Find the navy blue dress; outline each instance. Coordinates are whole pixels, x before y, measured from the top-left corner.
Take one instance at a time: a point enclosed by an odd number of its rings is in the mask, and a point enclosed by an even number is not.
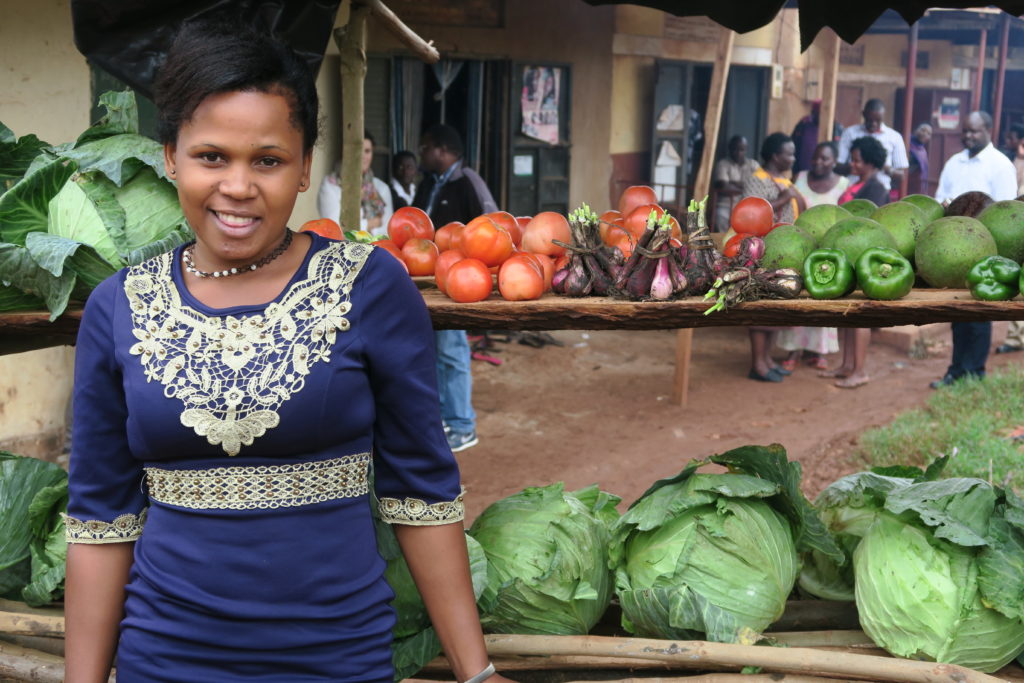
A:
[[[371,509],[375,496],[384,521],[406,524],[445,524],[462,520],[463,508],[458,469],[442,430],[438,405],[431,323],[422,298],[400,264],[382,250],[350,242],[332,242],[316,235],[302,267],[278,298],[266,305],[211,309],[192,297],[183,283],[179,249],[123,271],[102,283],[88,300],[77,343],[67,536],[74,544],[136,541],[117,655],[118,679],[122,683],[161,681],[217,682],[390,681],[391,590],[382,576],[385,565],[376,548]]]

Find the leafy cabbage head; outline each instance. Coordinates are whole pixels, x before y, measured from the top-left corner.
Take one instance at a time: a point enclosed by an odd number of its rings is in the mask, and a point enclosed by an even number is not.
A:
[[[694,638],[703,634],[707,639],[722,642],[748,642],[781,616],[797,575],[799,565],[792,531],[788,520],[763,499],[777,494],[779,486],[756,477],[738,474],[698,474],[661,487],[644,497],[622,517],[615,542],[624,542],[616,567],[616,587],[622,608],[624,628],[640,636],[664,638]]]
[[[856,579],[856,600],[862,628],[878,645],[898,656],[957,664],[988,673],[998,670],[1019,654],[1024,647],[1024,626],[1018,618],[1012,618],[986,605],[979,588],[977,552],[975,548],[961,545],[937,537],[933,531],[911,517],[881,512],[864,535],[853,554]]]
[[[563,484],[558,483],[543,487],[532,487],[492,504],[475,521],[469,532],[481,545],[487,557],[487,585],[480,600],[482,626],[489,632],[568,635],[585,634],[596,624],[609,605],[612,593],[611,573],[608,567],[609,524],[619,516],[614,507],[620,499],[593,486],[574,492],[565,492]]]

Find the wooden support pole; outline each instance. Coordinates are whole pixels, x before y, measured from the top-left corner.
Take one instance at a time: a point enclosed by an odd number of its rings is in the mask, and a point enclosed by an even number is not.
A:
[[[397,15],[379,0],[361,0],[381,22],[383,26],[391,32],[412,51],[414,55],[424,62],[429,64],[436,63],[440,58],[439,52],[433,45],[433,41],[426,41],[404,24]]]
[[[731,55],[736,32],[721,27],[720,34],[710,84],[705,118],[704,143],[703,151],[694,186],[693,198],[699,201],[709,193],[721,120],[721,116],[731,60]]]
[[[971,111],[976,111],[980,109],[984,78],[987,44],[987,29],[981,29],[980,31],[978,63],[975,86],[972,93],[971,104]]]
[[[723,27],[720,31],[720,35],[711,78],[705,119],[704,144],[703,152],[694,187],[693,197],[699,200],[709,195],[712,171],[714,164],[721,120],[721,116],[730,66],[735,33]],[[693,330],[689,328],[678,330],[672,397],[672,404],[686,407],[688,400],[688,385],[692,346]]]
[[[342,156],[340,178],[341,195],[340,222],[344,230],[358,230],[360,226],[361,162],[364,131],[364,80],[367,68],[366,47],[366,28],[370,7],[361,3],[352,3],[348,24],[334,30],[334,38],[340,53],[340,71],[342,98]]]
[[[905,91],[904,95],[903,130],[904,145],[906,150],[910,151],[910,142],[913,131],[913,108],[916,73],[916,66],[918,51],[918,24],[914,23],[910,28],[908,39],[908,59]],[[908,192],[909,174],[909,169],[904,169],[901,173],[900,197],[906,196]]]
[[[1000,135],[1007,58],[1008,54],[1008,42],[1010,23],[1010,15],[1004,13],[1002,18],[1001,33],[995,99],[992,115],[993,122],[992,141],[998,147],[1000,140]]]
[[[819,142],[831,141],[835,121],[836,107],[836,98],[840,49],[840,38],[833,30],[826,28],[820,33],[824,37],[823,46],[823,60],[824,68],[822,82],[822,103],[819,115]]]

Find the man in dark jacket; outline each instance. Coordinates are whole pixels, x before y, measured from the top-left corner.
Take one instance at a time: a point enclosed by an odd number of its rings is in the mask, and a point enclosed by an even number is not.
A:
[[[437,229],[453,221],[465,223],[482,214],[497,211],[497,205],[483,180],[474,170],[463,165],[463,148],[461,136],[450,126],[438,124],[428,129],[421,138],[420,157],[425,176],[417,189],[413,205],[426,211]],[[445,422],[449,445],[454,453],[478,444],[472,398],[471,356],[465,330],[441,330],[435,332],[438,384],[442,418]]]

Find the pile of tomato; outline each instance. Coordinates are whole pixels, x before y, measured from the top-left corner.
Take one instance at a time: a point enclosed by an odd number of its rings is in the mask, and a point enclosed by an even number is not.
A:
[[[414,207],[404,207],[394,212],[387,226],[388,238],[374,241],[373,245],[386,250],[403,264],[411,276],[434,276],[438,289],[455,301],[465,303],[486,300],[494,292],[496,279],[498,293],[508,301],[536,300],[550,289],[554,273],[567,259],[564,248],[554,242],[570,242],[569,226],[565,217],[555,212],[543,212],[531,217],[515,217],[504,211],[491,212],[477,217],[467,224],[453,222],[436,229],[426,212]],[[343,239],[340,228],[335,232],[320,219],[302,227],[336,239]]]

